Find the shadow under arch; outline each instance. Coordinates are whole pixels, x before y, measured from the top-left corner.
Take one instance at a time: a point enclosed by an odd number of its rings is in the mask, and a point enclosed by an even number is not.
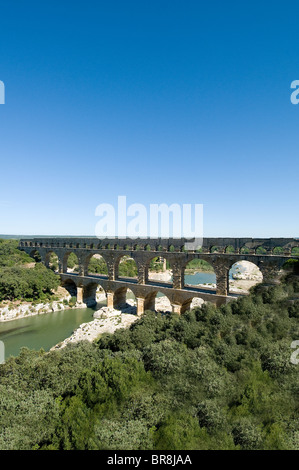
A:
[[[83,291],[83,303],[84,303],[89,307],[95,306],[97,304],[96,295],[98,284],[95,282],[91,282],[84,286]]]
[[[31,251],[29,256],[36,262],[41,262],[42,259],[40,253],[37,249],[35,249]]]
[[[172,307],[171,302],[167,295],[157,290],[152,292],[151,292],[145,297],[144,306],[144,311],[149,310],[159,312],[167,313],[171,313],[172,311]]]
[[[77,299],[77,286],[75,282],[71,279],[66,279],[61,281],[61,287],[62,287],[67,290],[67,291],[71,297],[76,297]]]
[[[113,304],[114,308],[126,313],[137,314],[137,309],[136,305],[137,303],[135,294],[132,289],[129,288],[125,286],[122,286],[115,290],[114,293],[113,300]]]
[[[187,311],[191,310],[196,307],[202,307],[203,303],[204,305],[204,300],[198,297],[195,297],[193,296],[183,302],[181,308],[181,314],[185,313]]]

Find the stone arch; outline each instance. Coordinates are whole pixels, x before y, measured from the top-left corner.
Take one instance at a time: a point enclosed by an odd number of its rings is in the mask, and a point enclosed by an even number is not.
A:
[[[136,313],[137,311],[136,304],[136,300],[137,298],[135,293],[134,290],[128,287],[124,286],[118,288],[114,291],[113,300],[113,305],[115,309],[128,310],[132,311],[132,313]]]
[[[152,251],[152,248],[150,244],[146,244],[144,247],[144,251]]]
[[[51,269],[55,272],[58,272],[59,270],[59,258],[57,254],[52,250],[51,250],[46,253],[44,261],[46,267]]]
[[[225,253],[235,253],[235,247],[232,245],[227,245],[225,248]]]
[[[97,284],[96,295],[96,301],[101,307],[107,305],[107,294],[105,290],[101,284]]]
[[[107,263],[105,259],[102,255],[95,253],[94,254],[90,254],[85,258],[84,265],[84,272],[88,275],[97,275],[104,276],[108,278],[108,268]]]
[[[184,300],[184,301],[181,306],[181,314],[185,313],[186,311],[191,310],[196,307],[200,307],[203,305],[204,301],[204,300],[196,296],[194,296]]]
[[[256,247],[255,250],[255,254],[260,255],[264,255],[268,254],[268,252],[266,248],[262,245],[260,245]]]
[[[171,302],[168,296],[165,294],[157,290],[151,292],[145,297],[144,306],[144,310],[150,310],[158,312],[171,313],[172,311],[172,307]]]
[[[97,301],[96,300],[96,295],[98,284],[95,282],[91,282],[83,287],[83,303],[84,303],[89,307],[96,305]]]
[[[152,282],[159,281],[159,282],[172,283],[171,279],[173,275],[173,271],[171,266],[166,256],[155,256],[153,253],[153,256],[149,257],[146,262],[145,275],[145,282],[147,283],[148,281]]]
[[[240,294],[247,293],[250,288],[259,283],[263,282],[263,275],[258,265],[250,261],[245,260],[241,260],[231,264],[229,272],[229,293]]]
[[[66,289],[71,297],[77,297],[77,286],[73,279],[66,279],[61,281],[61,286]]]
[[[41,255],[39,251],[35,249],[30,252],[30,257],[34,259],[35,262],[41,262],[42,258],[41,259]]]
[[[284,251],[284,248],[280,246],[277,246],[273,248],[272,253],[274,255],[283,255]]]
[[[73,251],[69,250],[64,254],[63,261],[63,272],[68,273],[73,273],[77,274],[80,270],[80,262],[77,255]]]
[[[121,254],[123,255],[118,256],[116,260],[115,261],[115,277],[116,279],[121,278],[132,278],[137,280],[138,276],[138,266],[134,258],[128,255],[127,255]]]
[[[209,253],[220,253],[222,252],[222,248],[221,247],[216,245],[212,245],[209,249]]]
[[[249,247],[246,244],[244,245],[240,248],[240,254],[250,254],[251,251]]]
[[[294,256],[299,256],[299,246],[293,246],[291,250],[291,255]]]
[[[184,286],[195,286],[202,289],[216,289],[217,287],[216,273],[213,265],[207,261],[201,258],[197,257],[193,257],[191,260],[187,261],[183,268],[183,272],[184,276],[183,283]]]

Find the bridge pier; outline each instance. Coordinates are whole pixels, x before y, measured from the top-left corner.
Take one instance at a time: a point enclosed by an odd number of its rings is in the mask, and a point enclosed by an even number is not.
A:
[[[127,289],[128,288],[124,287],[119,289],[115,292],[114,291],[113,306],[115,308],[117,308],[122,305],[126,304],[126,297]]]
[[[140,297],[138,297],[136,298],[137,304],[137,315],[140,316],[144,314],[144,309],[145,299]]]
[[[156,292],[150,294],[148,294],[145,299],[144,305],[144,309],[145,311],[148,310],[155,311],[155,306]]]
[[[146,280],[148,276],[148,268],[147,270],[145,264],[141,264],[143,265],[137,265],[138,271],[138,281],[137,279],[138,284],[142,284],[142,285],[146,283]]]
[[[114,293],[112,292],[108,292],[106,293],[107,299],[107,307],[110,308],[114,308]]]
[[[173,275],[173,287],[176,289],[181,289],[183,288],[184,280],[184,268],[178,263],[174,262],[172,265]]]
[[[106,258],[106,262],[108,271],[108,278],[110,281],[114,281],[116,278],[116,265],[115,260],[113,256],[113,255]]]
[[[81,304],[82,302],[83,304],[84,292],[84,287],[82,286],[77,286],[77,303]]]
[[[61,275],[62,274],[64,273],[63,266],[63,262],[60,260],[59,259],[58,266],[58,271]]]
[[[279,270],[276,266],[269,264],[265,264],[261,263],[259,266],[260,271],[262,272],[263,278],[263,282],[267,284],[277,284],[277,278],[279,271]]]
[[[182,305],[178,304],[171,304],[172,306],[172,313],[176,314],[181,315]]]
[[[220,262],[214,264],[214,269],[216,276],[216,294],[218,295],[227,296],[229,292],[229,266],[227,266],[224,262]]]

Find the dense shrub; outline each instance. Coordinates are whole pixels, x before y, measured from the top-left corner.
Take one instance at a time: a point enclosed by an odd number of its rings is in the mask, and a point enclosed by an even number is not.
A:
[[[95,343],[83,342],[47,353],[23,349],[20,355],[0,365],[0,395],[1,417],[0,449],[158,449],[169,450],[208,449],[299,449],[298,417],[298,365],[290,363],[291,343],[299,337],[297,311],[298,279],[290,276],[278,287],[257,286],[250,295],[219,308],[204,305],[182,315],[165,315],[148,312],[128,329],[104,335]]]

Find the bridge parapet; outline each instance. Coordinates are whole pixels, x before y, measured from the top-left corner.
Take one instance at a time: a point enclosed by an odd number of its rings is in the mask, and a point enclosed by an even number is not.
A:
[[[168,252],[185,252],[184,244],[188,241],[184,238],[178,239],[165,239],[161,238],[153,239],[149,238],[139,239],[123,239],[109,238],[101,240],[97,238],[76,238],[70,237],[66,238],[60,237],[55,237],[51,238],[41,237],[42,238],[24,239],[20,240],[20,248],[34,248],[84,250],[102,251],[106,250],[141,251]],[[280,254],[291,255],[293,248],[299,248],[299,239],[293,238],[269,238],[265,239],[241,238],[203,238],[202,253],[212,253],[216,252],[220,254],[228,253],[243,254],[261,254],[268,255]]]

